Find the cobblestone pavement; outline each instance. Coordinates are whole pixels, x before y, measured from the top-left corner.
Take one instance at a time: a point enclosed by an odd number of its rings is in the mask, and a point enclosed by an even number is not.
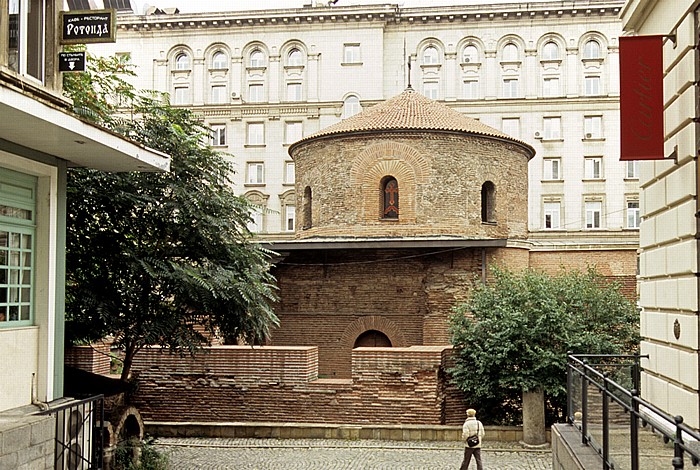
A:
[[[155,443],[156,448],[169,456],[169,468],[175,470],[185,469],[288,470],[300,469],[307,470],[412,470],[423,469],[427,470],[458,469],[464,453],[460,442],[417,442],[364,440],[354,441],[332,440],[189,438],[158,438]],[[552,459],[550,450],[540,451],[525,450],[513,443],[485,442],[482,451],[482,458],[485,468],[491,470],[543,470],[552,468]],[[474,461],[470,468],[477,468]]]

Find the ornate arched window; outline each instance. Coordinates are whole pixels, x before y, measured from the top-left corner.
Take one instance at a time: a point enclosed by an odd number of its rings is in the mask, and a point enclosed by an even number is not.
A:
[[[303,206],[302,210],[303,222],[302,229],[308,229],[312,227],[312,189],[308,186],[304,189]]]
[[[383,179],[381,187],[382,187],[382,218],[387,219],[398,219],[399,215],[399,188],[397,180],[393,177],[389,176]]]
[[[227,68],[228,63],[226,54],[220,51],[213,53],[212,60],[212,69],[223,69]]]
[[[502,53],[502,60],[504,61],[511,62],[519,60],[519,53],[518,49],[516,45],[512,43],[509,43],[504,46]]]
[[[433,46],[429,46],[425,48],[423,55],[423,64],[431,65],[432,64],[439,64],[439,56],[437,48]]]
[[[190,61],[189,57],[186,53],[182,52],[182,53],[177,54],[175,58],[175,69],[178,70],[186,70],[190,69]]]
[[[482,222],[489,223],[495,223],[495,185],[491,181],[487,181],[482,185],[481,192],[481,214]]]
[[[265,57],[262,51],[257,49],[252,51],[249,58],[249,63],[250,67],[263,67],[265,64]]]
[[[463,63],[478,62],[479,60],[479,56],[477,48],[473,45],[469,45],[464,48],[463,54]]]
[[[289,52],[287,65],[292,66],[299,66],[303,65],[303,55],[302,53],[299,49],[295,48]]]
[[[359,99],[356,95],[350,95],[344,100],[343,107],[342,118],[344,119],[352,116],[359,113],[362,110]]]
[[[584,44],[583,55],[583,59],[597,59],[601,57],[601,48],[599,43],[595,40],[589,40]]]
[[[542,60],[550,61],[559,59],[559,48],[557,44],[553,41],[549,41],[543,46],[542,53]]]

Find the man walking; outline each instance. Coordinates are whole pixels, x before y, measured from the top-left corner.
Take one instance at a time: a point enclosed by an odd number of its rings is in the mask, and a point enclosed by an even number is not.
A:
[[[460,470],[468,470],[472,455],[476,458],[477,470],[483,470],[483,467],[481,457],[481,444],[485,433],[483,425],[480,421],[476,419],[476,410],[470,408],[467,411],[467,418],[464,423],[463,427],[462,438],[465,443],[464,459],[460,468]]]

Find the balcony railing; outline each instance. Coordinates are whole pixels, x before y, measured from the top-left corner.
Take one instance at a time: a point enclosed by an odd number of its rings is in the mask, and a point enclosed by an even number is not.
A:
[[[55,415],[56,419],[55,430],[55,470],[99,470],[103,468],[103,447],[104,397],[100,395],[85,399],[72,401],[49,409],[44,413]]]
[[[700,434],[683,423],[682,416],[671,416],[640,397],[640,358],[649,356],[631,355],[577,355],[569,354],[568,359],[567,376],[568,420],[581,434],[582,443],[595,449],[601,457],[603,470],[650,468],[646,465],[640,465],[640,430],[648,427],[666,443],[673,442],[673,454],[667,457],[673,469],[683,469],[687,457],[694,466],[700,464]]]

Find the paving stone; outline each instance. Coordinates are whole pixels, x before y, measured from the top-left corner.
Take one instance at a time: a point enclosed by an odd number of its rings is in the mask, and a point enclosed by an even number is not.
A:
[[[156,440],[156,448],[169,456],[171,470],[193,469],[308,470],[420,470],[451,470],[459,468],[463,455],[463,448],[460,442],[394,441],[365,440],[289,439],[164,438]],[[482,451],[482,458],[485,468],[504,470],[551,470],[552,459],[550,450],[531,451],[520,448],[517,443],[485,442]]]

